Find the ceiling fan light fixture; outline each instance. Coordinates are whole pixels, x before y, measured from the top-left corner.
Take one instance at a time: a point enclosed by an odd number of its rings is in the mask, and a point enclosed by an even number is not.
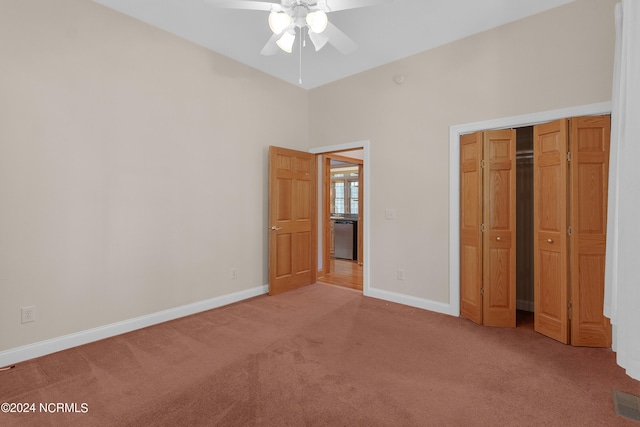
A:
[[[278,47],[287,53],[292,53],[292,49],[295,38],[295,32],[292,30],[286,30],[283,34],[276,42]]]
[[[292,19],[290,15],[285,12],[271,12],[268,19],[269,26],[274,34],[281,34],[286,28],[290,26]]]
[[[325,12],[321,10],[319,10],[312,12],[308,13],[306,17],[306,22],[309,27],[313,32],[319,34],[326,30],[328,24],[328,20],[327,16]]]
[[[312,31],[308,31],[308,35],[312,42],[314,46],[316,51],[318,51],[324,47],[328,41],[330,39],[324,34],[318,34]]]

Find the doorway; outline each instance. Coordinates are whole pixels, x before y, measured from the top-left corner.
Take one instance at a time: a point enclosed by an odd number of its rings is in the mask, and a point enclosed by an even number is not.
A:
[[[511,116],[488,120],[450,126],[449,137],[449,213],[450,217],[449,238],[449,304],[442,308],[440,312],[456,316],[460,316],[461,309],[460,304],[461,279],[460,274],[460,195],[460,139],[462,135],[487,129],[498,129],[522,127],[552,121],[566,117],[611,114],[611,102],[604,102],[538,112],[530,114]]]
[[[363,149],[326,153],[322,157],[322,188],[323,243],[322,247],[323,261],[323,267],[319,273],[318,281],[361,291],[363,290],[363,277],[362,273],[363,259],[363,241],[362,237],[363,223]]]
[[[368,234],[369,200],[369,141],[356,142],[318,148],[309,151],[318,155],[318,181],[322,184],[318,185],[318,237],[318,281],[362,291],[366,296],[369,290],[368,260],[369,256]],[[336,225],[340,234],[342,241],[336,242]],[[352,243],[350,248],[344,246],[345,240]],[[336,254],[336,243],[340,245]]]
[[[460,137],[461,151],[460,223],[461,249],[461,314],[473,321],[488,326],[516,326],[516,286],[525,285],[520,293],[533,297],[535,331],[562,342],[586,346],[610,346],[610,326],[607,319],[602,316],[603,296],[609,133],[609,115],[568,118],[520,129],[521,140],[516,142],[516,130],[474,132]],[[516,244],[519,240],[521,251],[516,259]],[[523,232],[521,236],[514,229],[518,224]],[[522,182],[517,186],[516,169]],[[520,189],[520,199],[516,197],[516,187]],[[522,283],[516,280],[517,269]],[[521,214],[516,222],[516,211]]]

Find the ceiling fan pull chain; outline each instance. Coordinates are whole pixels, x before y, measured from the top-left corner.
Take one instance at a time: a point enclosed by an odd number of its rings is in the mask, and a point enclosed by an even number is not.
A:
[[[305,27],[301,27],[301,33],[302,47],[306,47],[306,37],[304,35],[304,29]],[[308,27],[305,28],[307,28],[307,36],[309,31]]]
[[[302,85],[302,51],[304,35],[304,29],[302,26],[300,29],[300,39],[299,60],[299,85]]]

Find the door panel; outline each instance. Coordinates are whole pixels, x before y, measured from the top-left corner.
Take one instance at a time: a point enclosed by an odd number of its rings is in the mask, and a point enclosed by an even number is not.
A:
[[[460,264],[461,268],[460,275],[461,315],[477,323],[481,324],[483,320],[481,291],[482,287],[482,234],[481,230],[482,214],[482,171],[481,167],[483,136],[482,132],[475,133],[461,136],[460,141],[461,166],[460,187]]]
[[[485,164],[483,176],[484,186],[483,204],[485,228],[483,239],[483,282],[484,286],[483,311],[483,324],[489,326],[516,326],[516,260],[515,247],[516,237],[515,233],[516,225],[516,130],[484,131],[484,154]]]
[[[270,147],[269,154],[269,294],[273,295],[310,284],[315,282],[317,270],[315,266],[317,257],[316,236],[316,164],[315,155],[277,147]]]
[[[603,315],[604,297],[604,275],[606,236],[610,120],[610,116],[571,118],[571,128],[570,149],[572,156],[570,167],[570,184],[571,192],[570,205],[572,233],[570,237],[571,297],[571,345],[607,347],[611,347],[611,326],[608,319]]]
[[[275,236],[276,242],[277,257],[276,278],[280,278],[292,275],[292,260],[290,254],[292,250],[291,233],[286,234],[280,234]]]
[[[567,270],[568,266],[567,251],[567,203],[568,197],[567,178],[568,168],[567,163],[568,121],[564,119],[549,123],[534,126],[534,285],[535,327],[536,331],[564,343],[569,343],[568,297]]]
[[[276,214],[275,219],[278,221],[288,221],[292,219],[291,198],[292,190],[292,178],[281,176],[276,182],[276,188],[275,192],[276,198],[275,204],[276,210]]]

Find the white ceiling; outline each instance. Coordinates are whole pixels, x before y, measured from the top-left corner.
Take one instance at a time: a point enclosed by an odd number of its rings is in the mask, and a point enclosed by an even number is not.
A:
[[[359,47],[354,53],[344,56],[329,44],[316,53],[310,41],[303,49],[301,59],[297,40],[292,55],[280,51],[275,56],[264,56],[259,53],[272,34],[267,23],[268,12],[217,8],[203,0],[93,0],[118,11],[298,86],[300,74],[300,58],[302,62],[302,88],[310,89],[450,42],[483,31],[574,1],[570,0],[391,0],[387,3],[374,6],[329,13],[329,20],[357,43]]]

